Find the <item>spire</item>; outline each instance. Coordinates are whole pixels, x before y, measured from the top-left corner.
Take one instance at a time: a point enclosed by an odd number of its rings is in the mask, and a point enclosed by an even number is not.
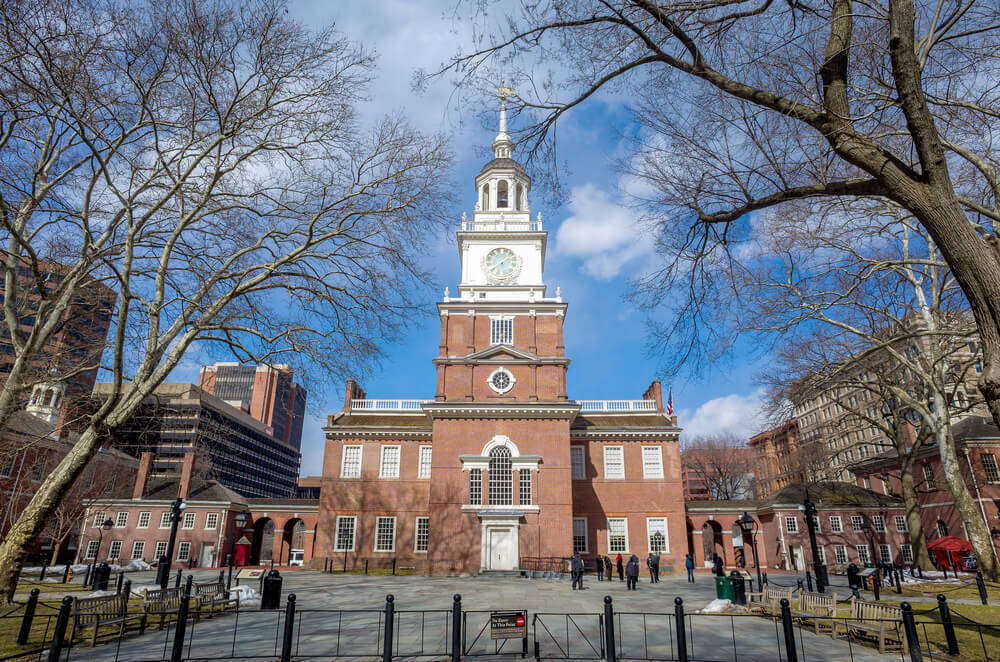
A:
[[[517,94],[514,90],[504,86],[505,82],[502,78],[501,86],[496,89],[500,96],[499,132],[494,141],[492,147],[496,158],[510,158],[514,145],[507,132],[507,121],[505,99],[509,95]]]

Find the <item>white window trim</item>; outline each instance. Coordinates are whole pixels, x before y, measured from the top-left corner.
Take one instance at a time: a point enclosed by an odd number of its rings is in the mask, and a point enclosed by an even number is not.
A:
[[[196,526],[196,519],[197,521],[196,513],[192,512],[186,512],[182,515],[181,528],[183,530],[194,530]],[[189,527],[187,523],[190,515],[191,524]]]
[[[894,525],[897,532],[908,532],[908,524],[905,516],[900,515],[896,515],[894,518]],[[899,525],[901,521],[903,525],[901,529]]]
[[[161,517],[159,525],[159,530],[164,530],[169,529],[171,525],[170,521],[171,515],[170,511],[166,511],[161,513]]]
[[[100,544],[100,540],[89,540],[86,547],[84,551],[84,559],[96,559],[98,548]],[[92,555],[90,551],[92,545],[94,546],[94,551]]]
[[[647,545],[649,545],[651,539],[650,526],[650,520],[663,520],[664,548],[662,552],[657,552],[663,554],[669,554],[670,550],[668,526],[668,519],[665,515],[660,517],[646,517],[646,535]],[[652,552],[651,545],[648,550]]]
[[[205,530],[217,530],[218,527],[219,517],[218,513],[211,512],[206,514],[205,521]],[[213,519],[214,515],[214,524],[209,525]]]
[[[797,516],[791,515],[785,515],[784,518],[785,531],[790,534],[795,534],[799,533],[799,530]],[[794,526],[789,526],[790,523]]]
[[[107,560],[117,560],[121,558],[121,553],[123,546],[123,540],[113,540],[109,542],[108,549],[108,553]],[[117,545],[117,555],[112,557],[112,554],[115,549]]]
[[[878,562],[882,563],[882,556],[881,552],[883,547],[887,549],[888,553],[888,563],[892,563],[894,562],[892,546],[888,544],[878,544]]]
[[[848,549],[846,544],[834,544],[834,559],[835,563],[840,564],[842,563],[845,564],[850,562],[849,556]],[[844,554],[844,561],[839,561],[837,553],[838,549],[842,550]]]
[[[609,517],[606,522],[607,532],[607,544],[609,552],[607,553],[622,554],[627,554],[631,553],[629,547],[628,517]],[[624,538],[625,550],[619,550],[611,551],[610,546],[610,540],[611,536],[610,529],[610,520],[621,520],[624,524]]]
[[[575,517],[571,519],[574,524],[579,521],[583,522],[584,536],[583,534],[584,542],[584,549],[579,553],[585,554],[589,554],[589,545],[588,522],[586,517]],[[573,532],[571,537],[576,538],[575,532]],[[576,551],[574,545],[574,554]]]
[[[379,467],[379,478],[392,480],[399,479],[401,470],[401,445],[389,444],[384,444],[380,446]],[[387,450],[392,450],[393,448],[396,452],[395,475],[388,475],[383,473],[385,466],[385,457]]]
[[[363,450],[364,446],[360,444],[347,444],[342,447],[340,478],[345,479],[361,479],[363,472]],[[358,448],[358,474],[349,476],[345,474],[347,450],[350,448]]]
[[[143,511],[139,513],[137,520],[137,529],[148,529],[151,521],[151,511]],[[143,525],[142,523],[144,514],[146,517],[146,523]]]
[[[156,541],[154,545],[154,555],[152,560],[158,561],[161,556],[165,556],[167,551],[168,541]],[[158,554],[156,550],[162,550]]]
[[[356,515],[338,515],[336,518],[334,534],[334,552],[354,552],[356,548],[357,542],[358,519]],[[340,521],[344,519],[351,519],[353,523],[352,526],[351,546],[349,549],[340,547],[339,542]]]
[[[867,563],[872,562],[872,551],[867,543],[861,544],[855,544],[856,551],[858,555],[859,563]],[[861,552],[862,548],[866,550],[867,559],[863,558]]]
[[[107,518],[106,511],[97,511],[94,515],[92,526],[95,527],[101,527],[103,523]]]
[[[130,559],[140,559],[144,556],[145,546],[145,541],[135,540],[132,546]],[[138,556],[136,556],[136,545],[141,545]]]
[[[603,478],[606,480],[624,480],[626,474],[625,470],[624,451],[624,447],[620,445],[607,445],[603,447],[603,455],[604,465]],[[621,476],[608,476],[608,451],[616,449],[620,452],[621,462]]]
[[[191,557],[191,543],[188,541],[182,541],[177,543],[177,556],[175,560],[177,562],[186,562],[190,561]],[[181,551],[186,547],[187,553],[185,558],[181,558]]]
[[[418,451],[418,479],[428,480],[431,478],[433,458],[433,447],[430,445],[420,445]],[[426,475],[422,474],[424,465],[423,458],[425,451],[430,455],[430,462],[428,462]]]
[[[643,470],[643,478],[648,480],[651,479],[664,479],[664,473],[662,449],[662,445],[645,445],[641,447],[641,451]],[[646,460],[647,452],[651,450],[655,451],[659,470],[654,474],[647,474],[647,464]]]
[[[429,550],[429,516],[416,516],[414,522],[414,553],[419,554],[427,554]],[[428,537],[427,543],[428,549],[424,550],[418,550],[418,543],[419,523],[421,519],[427,521]]]
[[[119,511],[116,513],[115,524],[115,528],[127,528],[128,525],[129,513],[128,511]],[[124,515],[124,524],[119,524],[123,517]]]
[[[394,516],[376,516],[375,521],[375,525],[373,534],[373,553],[395,553],[397,536],[397,518]],[[392,521],[392,549],[378,549],[378,526],[380,520],[385,520],[387,519]]]
[[[844,529],[843,528],[843,521],[841,516],[830,516],[829,519],[831,533],[842,533]],[[836,526],[834,526],[834,522],[838,522]]]

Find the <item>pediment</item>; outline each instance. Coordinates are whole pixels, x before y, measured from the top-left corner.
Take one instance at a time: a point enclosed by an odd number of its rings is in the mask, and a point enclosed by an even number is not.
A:
[[[518,362],[525,361],[538,361],[540,357],[534,354],[522,350],[509,345],[494,345],[470,354],[462,358],[463,360],[478,361]]]

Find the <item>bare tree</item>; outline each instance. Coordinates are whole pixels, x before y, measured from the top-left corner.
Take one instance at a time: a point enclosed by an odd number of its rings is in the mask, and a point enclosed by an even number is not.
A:
[[[698,436],[686,443],[681,454],[682,467],[691,473],[698,483],[704,485],[708,492],[708,498],[715,500],[732,500],[749,498],[754,478],[749,450],[744,440],[731,433]]]
[[[704,269],[707,259],[728,259],[751,234],[749,221],[760,211],[800,201],[890,200],[912,215],[932,239],[966,296],[980,333],[985,359],[978,385],[995,420],[1000,424],[1000,255],[995,227],[1000,218],[1000,181],[992,128],[1000,114],[1000,96],[994,83],[1000,66],[1000,7],[984,0],[942,0],[917,6],[915,0],[787,2],[740,0],[585,0],[570,2],[523,2],[499,29],[492,26],[475,52],[457,55],[449,66],[470,89],[503,73],[510,85],[523,91],[513,104],[532,118],[520,134],[535,156],[554,156],[554,127],[565,114],[599,93],[623,95],[634,107],[641,129],[635,154],[624,169],[647,185],[641,203],[654,225],[666,265],[646,280],[647,304],[668,314],[657,334],[662,347],[675,346],[670,355],[681,362],[717,345],[714,331],[702,314],[708,293],[716,286]],[[552,64],[543,80],[533,75],[541,64]]]
[[[91,277],[118,292],[109,341],[100,366],[113,387],[88,418],[77,443],[45,480],[0,546],[0,595],[10,599],[24,555],[100,446],[170,374],[193,344],[248,362],[291,362],[329,377],[342,377],[378,358],[380,344],[395,340],[412,314],[427,278],[417,266],[425,240],[440,223],[452,188],[445,175],[451,157],[442,137],[420,135],[400,115],[367,120],[356,113],[375,63],[371,54],[328,27],[312,29],[290,19],[280,0],[117,3],[112,0],[11,0],[0,8],[0,222],[4,235],[4,321],[17,355],[0,395],[0,425],[15,408],[27,367],[54,332],[67,305]],[[23,329],[12,310],[28,286],[40,300],[33,325]],[[43,259],[66,266],[59,280],[45,280],[41,267]]]

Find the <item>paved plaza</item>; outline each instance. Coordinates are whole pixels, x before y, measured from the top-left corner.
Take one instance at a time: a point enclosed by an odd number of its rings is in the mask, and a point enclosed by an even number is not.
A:
[[[489,610],[528,610],[529,658],[537,638],[542,657],[570,659],[598,659],[600,655],[600,621],[604,596],[611,595],[615,609],[619,656],[623,659],[671,659],[676,646],[673,622],[674,597],[681,596],[688,613],[702,609],[716,596],[712,576],[700,573],[692,586],[683,577],[664,577],[660,584],[639,583],[639,590],[630,593],[622,582],[600,582],[588,575],[584,590],[571,590],[569,579],[529,579],[507,576],[450,577],[334,575],[302,570],[284,572],[283,600],[291,592],[297,596],[296,659],[377,656],[386,595],[392,594],[396,603],[397,655],[446,660],[453,596],[460,593],[466,614],[464,626],[467,656],[496,653],[487,625]],[[278,657],[283,614],[249,609],[237,615],[218,616],[190,625],[185,655],[190,659],[227,656],[239,659]],[[760,617],[707,614],[691,617],[688,635],[693,660],[779,660],[780,624]],[[130,662],[169,659],[172,628],[92,649],[74,648],[70,660],[119,660]],[[900,660],[900,655],[879,655],[874,649],[796,628],[800,660]],[[520,659],[521,641],[510,639],[493,659]],[[152,582],[152,573],[132,573],[135,586]],[[216,577],[218,572],[195,570],[196,581]],[[794,585],[794,576],[774,577]]]

